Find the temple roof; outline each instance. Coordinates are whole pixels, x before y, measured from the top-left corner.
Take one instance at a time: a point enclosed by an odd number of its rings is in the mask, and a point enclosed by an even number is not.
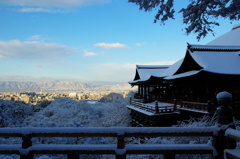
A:
[[[225,46],[219,46],[219,48],[215,49],[215,45],[213,48],[205,50],[203,49],[199,51],[198,49],[191,49],[190,43],[186,52],[185,57],[177,62],[179,67],[177,69],[174,65],[168,68],[170,69],[174,68],[175,72],[171,71],[172,75],[168,73],[163,73],[164,79],[168,80],[170,79],[183,78],[181,77],[191,76],[203,71],[217,74],[230,75],[240,75],[240,47],[237,46],[230,49],[228,47],[226,50]],[[201,48],[205,48],[205,45],[201,46],[199,47]],[[193,45],[194,47],[197,45]],[[168,72],[168,70],[165,71]]]
[[[220,37],[212,41],[206,45],[202,45],[188,44],[187,47],[185,57],[181,59],[174,64],[170,66],[152,65],[137,65],[136,73],[135,77],[133,81],[129,82],[131,84],[137,84],[148,81],[151,79],[156,78],[164,80],[171,80],[179,78],[187,77],[195,75],[201,72],[209,72],[214,74],[231,75],[240,75],[240,25],[236,25],[234,29]]]
[[[169,68],[169,65],[137,65],[135,77],[134,76],[134,81],[130,81],[129,83],[134,83],[147,81],[148,80],[152,77],[159,77],[165,69]]]
[[[231,31],[230,31],[215,39],[208,43],[207,45],[223,45],[236,46],[240,46],[240,24],[236,24],[238,25],[234,25]]]

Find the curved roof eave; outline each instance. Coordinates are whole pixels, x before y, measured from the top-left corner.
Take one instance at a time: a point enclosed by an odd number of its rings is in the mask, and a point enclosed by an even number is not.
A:
[[[151,76],[146,80],[140,80],[142,79],[134,81],[130,81],[127,83],[134,85],[145,84],[151,82],[155,80],[159,80],[158,79],[160,80],[164,78],[162,77]]]
[[[174,75],[165,77],[165,78],[162,79],[166,80],[174,80],[175,79],[187,77],[195,75],[201,72],[203,70],[192,70],[187,72],[186,72]]]

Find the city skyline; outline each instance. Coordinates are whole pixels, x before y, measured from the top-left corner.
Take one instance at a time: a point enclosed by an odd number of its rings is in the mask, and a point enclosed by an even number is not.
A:
[[[220,26],[214,28],[215,32],[215,37],[210,34],[202,40],[198,42],[196,38],[197,34],[185,35],[184,28],[181,21],[181,15],[177,14],[175,20],[171,20],[162,26],[153,23],[155,11],[148,13],[139,10],[137,6],[126,1],[112,0],[75,0],[71,1],[65,0],[39,1],[35,0],[29,1],[20,0],[16,1],[12,0],[0,1],[0,18],[2,22],[0,29],[0,65],[2,69],[1,73],[0,80],[27,81],[62,80],[89,81],[98,81],[125,82],[131,81],[135,73],[136,64],[158,64],[169,65],[183,58],[188,43],[193,44],[205,44],[229,31],[236,22],[231,23],[227,20],[219,19]],[[188,1],[182,2],[182,1],[175,4],[177,12],[182,7],[186,6]]]

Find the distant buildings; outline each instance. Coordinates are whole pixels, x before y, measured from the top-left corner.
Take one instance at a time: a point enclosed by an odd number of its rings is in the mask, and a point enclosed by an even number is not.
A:
[[[24,103],[35,105],[42,102],[47,100],[50,101],[55,100],[55,99],[60,97],[69,98],[73,99],[77,101],[82,100],[99,100],[106,95],[110,94],[112,92],[104,91],[99,92],[97,91],[88,91],[86,92],[80,92],[62,93],[55,93],[57,92],[51,93],[42,93],[44,92],[37,93],[31,92],[13,93],[6,93],[4,92],[0,93],[0,99],[6,100],[19,101],[26,102]],[[128,95],[128,91],[124,92],[125,91],[115,91],[120,94],[122,94],[125,98],[126,96],[127,93]]]

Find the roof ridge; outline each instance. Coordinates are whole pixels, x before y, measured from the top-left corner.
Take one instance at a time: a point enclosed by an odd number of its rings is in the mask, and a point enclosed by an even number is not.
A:
[[[234,45],[236,46],[232,45],[233,46],[227,45],[206,45],[192,44],[188,44],[188,49],[192,50],[193,51],[215,51],[213,50],[220,51],[218,50],[225,51],[240,51],[240,46]]]

